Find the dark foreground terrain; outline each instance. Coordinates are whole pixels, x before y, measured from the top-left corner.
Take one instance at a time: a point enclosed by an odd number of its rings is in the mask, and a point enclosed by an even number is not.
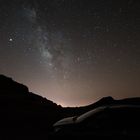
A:
[[[53,129],[52,125],[59,120],[63,118],[73,116],[77,116],[82,114],[90,110],[103,105],[118,104],[127,104],[131,102],[131,104],[138,105],[140,104],[140,98],[134,98],[119,100],[115,100],[111,97],[105,97],[100,100],[97,102],[90,105],[84,107],[68,108],[64,108],[59,105],[56,104],[51,101],[36,94],[29,92],[28,88],[24,85],[16,82],[9,78],[3,75],[0,75],[0,139],[17,139],[22,140],[22,139],[26,140],[30,139],[37,140],[50,139],[50,137],[53,133]]]

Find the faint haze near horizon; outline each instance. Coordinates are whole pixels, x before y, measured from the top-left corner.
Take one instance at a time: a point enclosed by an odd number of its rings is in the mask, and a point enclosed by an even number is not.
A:
[[[79,106],[88,105],[106,96],[111,96],[116,99],[140,96],[140,45],[140,2],[136,0],[107,0],[93,0],[95,1],[87,0],[33,0],[26,1],[22,0],[0,0],[0,73],[11,77],[18,82],[28,86],[29,90],[63,106]]]

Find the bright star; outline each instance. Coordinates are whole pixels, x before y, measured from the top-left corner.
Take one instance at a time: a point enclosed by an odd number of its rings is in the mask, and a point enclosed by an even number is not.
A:
[[[11,38],[8,40],[11,42],[14,40]]]

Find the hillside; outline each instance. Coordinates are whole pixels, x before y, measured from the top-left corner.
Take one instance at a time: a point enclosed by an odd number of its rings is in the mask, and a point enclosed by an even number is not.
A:
[[[49,133],[50,130],[53,123],[59,119],[63,117],[61,117],[61,112],[62,108],[63,107],[59,106],[51,101],[36,94],[29,92],[28,88],[24,85],[16,82],[9,78],[3,75],[0,75],[0,113],[1,111],[0,120],[0,129],[2,133],[6,133],[6,136],[12,135],[14,136],[18,134],[20,136],[30,135],[31,137],[35,135],[35,137],[40,135],[43,136]]]

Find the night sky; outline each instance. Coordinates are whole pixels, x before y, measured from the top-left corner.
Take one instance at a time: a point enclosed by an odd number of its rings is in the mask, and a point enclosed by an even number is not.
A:
[[[117,99],[128,97],[140,96],[140,4],[139,0],[27,0],[0,0],[0,73],[11,77],[15,80],[28,86],[29,90],[46,98],[64,106],[81,106],[90,104],[105,96],[111,96]]]

